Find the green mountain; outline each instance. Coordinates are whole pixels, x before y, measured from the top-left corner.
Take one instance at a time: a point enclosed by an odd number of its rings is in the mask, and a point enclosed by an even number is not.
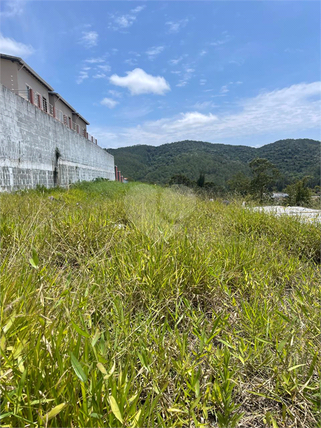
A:
[[[279,141],[257,148],[210,143],[198,141],[184,141],[167,144],[156,147],[145,145],[140,145],[115,149],[106,149],[115,157],[115,163],[120,169],[123,175],[131,180],[158,183],[168,183],[171,177],[176,174],[186,175],[190,180],[197,180],[200,173],[204,173],[207,181],[212,181],[221,186],[227,186],[227,182],[237,173],[241,172],[250,177],[249,162],[255,158],[266,158],[278,168],[282,175],[279,185],[281,187],[296,179],[302,178],[308,175],[312,177],[310,181],[311,187],[320,183],[320,152],[321,142],[308,139],[288,139]]]

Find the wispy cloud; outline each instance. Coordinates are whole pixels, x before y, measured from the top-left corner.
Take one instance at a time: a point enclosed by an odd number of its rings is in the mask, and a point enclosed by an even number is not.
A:
[[[137,68],[129,72],[127,72],[127,76],[122,77],[115,74],[110,77],[110,82],[117,86],[123,87],[128,89],[132,95],[136,95],[148,93],[152,93],[162,95],[166,92],[170,90],[170,86],[163,77],[159,76],[153,76],[146,73],[143,69]]]
[[[193,76],[193,73],[196,71],[188,65],[185,65],[183,71],[182,76],[178,83],[175,85],[178,87],[182,87],[186,86]]]
[[[110,129],[96,129],[95,133],[103,144],[110,147],[111,141],[115,147],[120,146],[132,145],[133,141],[140,144],[152,144],[157,145],[167,143],[171,141],[194,140],[213,141],[213,137],[222,139],[264,135],[272,130],[276,132],[290,132],[311,129],[319,129],[319,114],[321,107],[321,81],[311,83],[302,83],[268,92],[262,92],[254,98],[245,99],[234,106],[233,111],[220,114],[203,114],[198,111],[183,113],[178,116],[143,123],[136,127],[123,128],[115,132],[112,140],[106,138],[104,133],[111,133]],[[236,113],[235,108],[239,109]]]
[[[188,24],[189,20],[190,19],[186,18],[181,20],[175,21],[168,21],[167,20],[166,25],[168,28],[168,32],[171,33],[177,33]]]
[[[199,84],[202,86],[206,84],[207,83],[207,79],[200,79]]]
[[[154,60],[156,56],[157,56],[163,51],[165,47],[163,46],[154,46],[146,51],[146,53],[148,56],[150,60]]]
[[[21,0],[9,0],[11,1],[7,1],[3,2],[3,10],[0,10],[0,18],[10,18],[22,15],[22,14],[24,10],[25,1]]]
[[[284,52],[293,54],[297,53],[301,53],[305,51],[304,50],[299,48],[286,48],[284,51]]]
[[[223,85],[225,86],[222,86],[220,90],[220,94],[226,94],[230,91],[229,90],[227,85]]]
[[[82,34],[82,36],[79,41],[85,48],[91,48],[97,45],[98,43],[98,33],[95,31],[83,31]]]
[[[93,79],[97,79],[106,78],[106,74],[104,73],[98,73],[100,72],[97,73],[91,77],[95,78]]]
[[[97,68],[102,71],[105,72],[109,72],[111,69],[110,65],[98,65]]]
[[[119,102],[110,98],[103,98],[105,99],[101,100],[100,104],[107,107],[111,109],[115,107],[115,106],[120,103]]]
[[[188,56],[187,54],[183,54],[185,55],[181,55],[180,57],[173,59],[172,59],[168,61],[170,65],[176,65],[180,63],[184,58]]]
[[[211,47],[212,46],[218,47],[227,43],[231,40],[231,36],[229,35],[227,31],[223,31],[225,32],[222,32],[221,37],[210,43]]]
[[[105,59],[101,57],[96,57],[98,58],[90,58],[85,60],[85,62],[92,64],[103,63],[105,62]]]
[[[203,49],[200,53],[199,55],[202,56],[206,55],[208,52],[207,50]]]
[[[136,58],[129,58],[125,60],[124,59],[124,63],[130,65],[130,66],[134,66],[137,65],[137,61],[138,62]]]
[[[198,102],[193,105],[193,108],[197,110],[206,110],[212,108],[217,107],[219,106],[215,104],[211,101],[204,101],[202,102]]]
[[[104,57],[96,57],[94,58],[88,58],[84,60],[84,65],[82,66],[76,81],[77,84],[81,84],[85,80],[89,78],[98,79],[106,78],[107,77],[106,73],[110,72],[111,68],[110,65],[106,64]]]
[[[122,96],[122,95],[119,91],[113,90],[109,90],[108,93],[112,95],[114,97],[121,98]]]
[[[10,38],[4,37],[0,32],[0,49],[1,53],[2,53],[15,56],[20,56],[24,58],[28,57],[29,56],[34,53],[34,49],[31,45],[27,45]]]
[[[80,71],[78,76],[76,80],[77,85],[78,84],[81,84],[84,80],[89,78],[88,68],[84,67],[86,68],[84,68]]]
[[[131,10],[132,13],[136,14],[140,12],[145,9],[146,6],[144,5],[140,5],[142,6],[139,6]]]
[[[124,30],[132,26],[136,20],[137,18],[138,13],[140,13],[145,7],[145,5],[141,6],[139,6],[131,10],[130,13],[122,15],[116,14],[114,14],[110,15],[111,21],[109,24],[109,28],[116,31],[119,30]]]

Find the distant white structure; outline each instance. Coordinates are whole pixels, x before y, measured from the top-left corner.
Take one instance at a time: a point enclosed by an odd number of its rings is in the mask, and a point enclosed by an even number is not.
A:
[[[321,222],[321,210],[311,209],[303,207],[297,207],[269,206],[265,206],[261,207],[254,207],[253,210],[273,214],[277,216],[284,215],[296,216],[299,220],[306,222]]]

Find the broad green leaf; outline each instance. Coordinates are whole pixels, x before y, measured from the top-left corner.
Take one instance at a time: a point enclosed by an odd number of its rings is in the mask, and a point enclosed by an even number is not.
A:
[[[107,374],[107,370],[105,368],[102,363],[97,363],[97,367],[100,371],[102,373],[106,375]]]
[[[137,427],[139,420],[139,419],[141,412],[142,409],[139,409],[135,416],[133,420],[132,427],[134,427],[132,428]]]
[[[299,367],[305,366],[307,364],[299,364],[294,366],[293,366],[288,369],[288,371],[290,371],[294,370]]]
[[[170,412],[183,413],[184,413],[184,411],[180,409],[171,407],[172,408],[168,408],[169,413]]]
[[[71,320],[72,325],[75,330],[81,335],[84,336],[82,337],[90,338],[90,334],[83,330],[76,324]]]
[[[31,407],[32,405],[41,404],[47,403],[53,401],[54,401],[54,399],[38,399],[40,400],[35,400],[30,403]]]
[[[36,251],[35,250],[34,248],[32,251],[32,258],[29,259],[29,262],[33,268],[38,269],[39,269],[39,259]]]
[[[114,397],[112,396],[109,397],[109,401],[111,408],[111,409],[116,418],[122,423],[123,421],[123,419],[118,405]]]
[[[114,360],[114,363],[111,369],[108,374],[105,375],[104,378],[106,381],[114,372],[116,367],[116,363]]]
[[[0,416],[0,420],[8,416],[10,416],[14,413],[10,412],[9,413],[5,413],[1,415]]]
[[[91,413],[90,416],[90,417],[99,419],[99,418],[103,417],[103,415],[95,413]]]
[[[276,349],[280,352],[281,352],[288,341],[288,339],[284,339],[280,342],[279,343],[277,347],[279,349]]]
[[[83,369],[80,363],[72,352],[70,353],[71,357],[71,363],[74,370],[77,376],[82,382],[86,382],[87,381],[87,377],[83,370]]]
[[[46,414],[43,418],[44,421],[48,420],[48,421],[50,420],[59,414],[63,409],[66,405],[66,403],[62,403],[62,404],[55,406],[50,412]]]

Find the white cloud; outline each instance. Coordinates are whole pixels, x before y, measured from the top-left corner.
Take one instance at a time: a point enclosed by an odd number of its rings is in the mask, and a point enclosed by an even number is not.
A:
[[[186,18],[181,20],[174,22],[176,21],[170,21],[166,22],[166,24],[168,27],[168,32],[171,33],[177,33],[188,24],[189,20],[190,19]]]
[[[3,18],[9,18],[22,15],[24,7],[25,1],[21,0],[12,0],[4,2],[4,10],[0,12],[0,17]]]
[[[131,26],[134,22],[136,20],[136,16],[132,15],[122,15],[124,16],[115,17],[115,18],[114,22],[121,28],[127,28]]]
[[[112,68],[108,65],[98,65],[98,68],[104,72],[109,72],[111,69]]]
[[[220,90],[220,94],[225,94],[229,92],[228,86],[227,85],[223,85],[225,86],[222,86]]]
[[[110,90],[107,92],[113,96],[113,97],[117,97],[118,98],[122,97],[122,94],[119,92],[115,90]]]
[[[83,31],[82,34],[82,36],[79,41],[85,48],[90,48],[96,46],[98,43],[98,33],[95,31]]]
[[[93,78],[96,79],[105,78],[106,76],[107,75],[103,73],[99,73],[99,71],[97,74],[93,75]]]
[[[133,25],[137,18],[137,14],[141,12],[145,7],[145,5],[141,6],[139,6],[131,10],[129,14],[119,15],[115,14],[111,15],[112,22],[109,24],[109,28],[113,30],[123,30],[128,28]]]
[[[207,83],[207,79],[200,79],[199,84],[203,86],[204,85]]]
[[[152,144],[157,145],[174,141],[191,140],[214,141],[230,138],[241,138],[263,136],[269,133],[284,133],[303,132],[309,129],[319,129],[321,102],[321,81],[311,83],[302,83],[268,92],[262,92],[254,98],[246,99],[234,106],[233,111],[215,115],[211,114],[203,114],[197,111],[185,113],[171,118],[165,118],[155,121],[144,122],[136,127],[121,128],[116,130],[97,128],[93,133],[98,137],[100,142],[107,147],[113,147],[127,146],[135,144]],[[238,111],[234,112],[236,107]]]
[[[115,106],[120,103],[119,102],[110,98],[104,98],[101,102],[101,104],[111,109],[115,107]]]
[[[99,58],[90,58],[85,60],[85,62],[92,64],[100,63],[104,63],[105,61],[105,59],[101,57],[97,57]]]
[[[89,78],[89,76],[88,71],[84,70],[81,70],[79,73],[77,80],[76,78],[76,83],[79,84],[81,84],[85,79]]]
[[[227,33],[229,32],[224,31],[221,38],[217,39],[213,42],[210,43],[211,46],[213,46],[217,47],[223,45],[227,43],[231,40],[231,36]]]
[[[148,56],[150,60],[152,60],[164,50],[164,46],[154,46],[146,51],[146,53]]]
[[[113,85],[124,87],[128,89],[132,95],[137,95],[147,93],[152,93],[162,95],[166,92],[170,90],[170,86],[163,77],[159,76],[154,76],[147,74],[143,69],[137,68],[129,72],[127,72],[127,76],[123,77],[119,76],[115,74],[110,77],[110,81]]]
[[[163,125],[164,128],[169,130],[190,129],[210,124],[217,121],[219,119],[210,113],[207,115],[194,111],[196,112],[182,113],[181,115],[181,119],[178,119],[167,124]]]
[[[81,69],[77,78],[76,83],[80,84],[86,79],[90,77],[96,79],[107,78],[106,73],[108,73],[111,69],[111,68],[108,64],[104,64],[105,60],[103,57],[98,57],[94,58],[89,58],[85,60],[85,64]]]
[[[88,72],[84,67],[84,69],[80,71],[77,80],[76,78],[76,83],[79,84],[81,84],[85,79],[89,78],[89,76]]]
[[[127,65],[133,66],[137,65],[137,60],[134,58],[130,58],[125,60],[124,59],[124,63],[129,64]]]
[[[5,37],[0,33],[0,49],[1,53],[25,58],[29,56],[34,53],[34,48],[30,45],[26,45],[22,43],[18,42],[13,39]]]
[[[190,66],[185,64],[184,67],[184,72],[182,77],[176,85],[178,87],[182,87],[186,86],[189,81],[193,76],[194,69],[189,67]]]
[[[207,50],[203,50],[200,52],[200,56],[203,56],[207,54],[208,53]]]
[[[144,5],[140,6],[139,6],[131,10],[132,13],[136,13],[135,14],[140,12],[145,9],[146,6]]]
[[[174,65],[176,65],[181,62],[184,58],[184,56],[180,56],[180,57],[175,59],[169,60],[169,64]]]
[[[216,105],[211,101],[205,101],[203,102],[199,102],[195,103],[193,107],[198,110],[206,110],[206,109],[218,107],[218,105]]]

